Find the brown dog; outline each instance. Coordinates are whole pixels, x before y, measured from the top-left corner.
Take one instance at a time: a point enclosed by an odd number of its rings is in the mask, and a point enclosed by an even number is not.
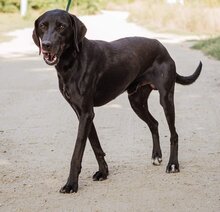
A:
[[[159,140],[158,123],[149,112],[147,100],[152,90],[158,90],[160,95],[160,103],[164,110],[169,127],[171,135],[170,159],[166,169],[167,173],[174,172],[179,172],[178,153],[178,136],[175,127],[175,119],[174,102],[173,98],[175,83],[179,83],[183,85],[188,85],[192,83],[199,77],[202,67],[201,61],[193,75],[186,77],[181,76],[176,73],[175,63],[163,45],[156,40],[140,37],[130,37],[110,42],[85,39],[86,28],[82,22],[75,16],[68,13],[62,10],[53,10],[45,13],[36,20],[33,35],[34,42],[42,53],[45,61],[49,65],[55,65],[59,80],[59,88],[64,97],[74,110],[78,116],[79,122],[78,134],[72,159],[69,177],[65,186],[61,188],[60,192],[64,193],[77,192],[78,188],[78,179],[81,168],[81,163],[86,143],[88,137],[93,149],[99,165],[99,170],[93,177],[94,180],[103,180],[107,178],[108,172],[108,168],[104,158],[105,154],[102,149],[99,141],[93,121],[94,115],[93,107],[103,105],[115,98],[127,90],[130,103],[134,111],[149,127],[151,131],[153,140],[153,146],[152,159],[154,165],[159,165],[162,161],[162,155]]]

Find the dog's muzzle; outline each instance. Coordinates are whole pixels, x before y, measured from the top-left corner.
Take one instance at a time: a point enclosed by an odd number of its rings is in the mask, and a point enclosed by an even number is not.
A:
[[[58,55],[48,51],[43,50],[42,52],[44,61],[49,65],[55,65],[59,62],[59,58]]]

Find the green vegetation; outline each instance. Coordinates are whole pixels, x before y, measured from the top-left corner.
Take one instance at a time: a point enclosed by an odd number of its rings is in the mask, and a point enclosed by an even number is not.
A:
[[[5,41],[10,39],[10,37],[6,36],[6,32],[21,28],[28,27],[33,27],[34,20],[41,14],[45,11],[48,10],[57,8],[64,9],[66,8],[68,0],[28,0],[28,6],[29,8],[26,17],[21,17],[19,12],[20,4],[20,0],[0,0],[0,41]],[[105,0],[92,0],[94,1],[86,0],[72,0],[72,4],[71,5],[70,10],[72,13],[72,9],[76,8],[76,4],[77,6],[77,13],[81,15],[84,14],[93,14],[100,10]]]
[[[194,49],[198,49],[202,51],[206,54],[220,60],[220,6],[220,0],[185,0],[184,6],[179,4],[175,4],[171,5],[165,3],[165,0],[150,0],[146,1],[142,0],[136,0],[129,6],[130,16],[130,20],[131,20],[155,31],[162,32],[171,32],[185,34],[192,34],[214,36],[218,37],[201,41],[200,41],[193,46]]]
[[[77,5],[77,13],[82,14],[80,15],[85,14],[94,14],[100,10],[101,10],[102,5],[103,1],[104,0],[92,0],[94,1],[89,0],[73,0],[72,3],[74,7],[75,5],[75,9]],[[75,3],[73,2],[75,1]]]
[[[146,1],[142,0],[137,0],[132,4],[130,4],[129,10],[131,15],[130,19],[142,25],[155,31],[162,32],[172,32],[184,34],[205,34],[207,35],[220,34],[220,0],[185,0],[185,5],[177,4],[166,4],[164,0],[150,0]]]
[[[220,36],[220,0],[185,0],[184,5],[176,4],[168,5],[165,0],[110,0],[112,1],[104,0],[72,0],[70,11],[79,15],[88,14],[93,14],[103,9],[126,10],[130,12],[130,20],[155,31],[162,32],[171,32],[185,34],[193,34],[215,36]],[[67,4],[68,0],[28,0],[28,13],[25,18],[21,18],[19,12],[20,4],[20,0],[0,0],[0,40],[6,40],[3,33],[5,32],[19,28],[30,26],[32,27],[35,19],[44,11],[57,8],[65,9]],[[194,48],[200,49],[206,53],[220,60],[220,37],[200,41],[192,47]]]
[[[35,10],[42,11],[50,9],[58,8],[65,9],[68,1],[69,0],[28,0],[28,5],[31,10]],[[100,9],[100,5],[106,0],[73,0],[72,3],[72,5],[78,5],[76,6],[80,8],[78,9],[84,13],[86,12],[88,14],[93,14],[99,10]],[[0,0],[0,12],[7,13],[9,13],[18,12],[20,7],[20,0]]]
[[[205,40],[198,41],[192,48],[196,49],[201,50],[206,54],[211,56],[219,60],[220,60],[220,36],[218,37]]]
[[[37,17],[36,15],[32,14],[32,17],[29,18],[29,16],[25,18],[22,18],[19,13],[0,13],[0,42],[2,41],[6,41],[12,39],[6,35],[7,32],[27,27],[33,27],[33,25],[35,17]]]
[[[73,11],[79,15],[86,14],[93,14],[104,8],[124,10],[128,10],[131,15],[129,19],[155,31],[164,32],[170,32],[192,34],[206,34],[210,35],[215,34],[220,34],[220,0],[185,0],[184,6],[179,4],[167,4],[165,0],[110,0],[112,1],[104,0],[73,0],[69,11]],[[58,8],[65,9],[67,4],[68,0],[28,0],[29,13],[28,15],[29,19],[34,10],[41,14],[46,10]],[[20,0],[0,0],[0,13],[9,13],[18,12],[20,7]]]

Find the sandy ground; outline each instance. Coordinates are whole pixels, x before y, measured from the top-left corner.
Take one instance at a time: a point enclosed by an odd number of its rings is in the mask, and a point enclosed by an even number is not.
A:
[[[148,31],[131,23],[126,22],[127,13],[118,13],[105,12],[97,16],[81,18],[88,28],[87,37],[109,40],[130,35],[138,35],[159,38],[166,46],[177,64],[178,73],[183,75],[192,74],[201,59],[204,65],[202,75],[195,84],[185,87],[177,85],[175,94],[176,112],[176,125],[179,135],[179,157],[181,172],[177,174],[166,174],[165,170],[169,155],[169,132],[162,109],[159,104],[157,92],[153,92],[150,98],[150,109],[159,122],[163,162],[161,166],[156,167],[151,164],[151,158],[152,144],[150,132],[145,124],[139,120],[130,107],[127,98],[127,94],[122,95],[105,106],[96,109],[95,123],[103,148],[107,154],[106,159],[109,165],[110,175],[106,181],[98,182],[93,182],[91,177],[97,169],[97,164],[89,143],[84,154],[82,173],[80,177],[78,194],[59,194],[59,189],[66,181],[69,170],[69,165],[75,140],[78,122],[74,113],[58,91],[56,72],[53,67],[48,67],[38,55],[38,51],[31,40],[31,28],[14,32],[15,38],[12,42],[0,44],[0,190],[0,211],[37,211],[111,212],[116,211],[142,212],[175,211],[203,211],[215,212],[220,211],[220,96],[220,62],[216,61],[205,56],[200,52],[189,49],[189,43],[183,42],[187,37],[168,35],[159,35]]]

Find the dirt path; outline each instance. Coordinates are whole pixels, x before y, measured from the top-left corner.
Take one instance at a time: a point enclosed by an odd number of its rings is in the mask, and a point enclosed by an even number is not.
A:
[[[163,112],[159,104],[157,92],[152,93],[150,100],[150,109],[160,124],[161,145],[163,152],[163,164],[159,167],[151,166],[151,160],[152,142],[149,130],[134,114],[129,105],[126,94],[122,95],[114,101],[103,107],[96,109],[95,122],[103,148],[106,152],[110,173],[108,180],[101,182],[93,182],[91,177],[97,169],[97,164],[89,143],[84,156],[82,172],[80,176],[80,185],[78,194],[63,195],[58,192],[61,186],[65,183],[69,170],[69,164],[72,152],[78,122],[73,112],[58,91],[57,78],[54,68],[49,67],[44,64],[31,40],[31,29],[27,29],[23,35],[17,37],[17,41],[0,45],[0,193],[0,211],[35,211],[108,212],[117,211],[133,212],[184,211],[215,212],[220,211],[220,121],[220,62],[208,58],[198,51],[189,50],[187,43],[178,43],[186,38],[169,35],[162,36],[147,31],[133,24],[125,23],[126,13],[113,14],[106,12],[102,17],[82,17],[88,28],[88,37],[109,40],[130,35],[137,35],[158,37],[164,42],[177,65],[178,73],[185,75],[192,74],[201,59],[204,65],[200,79],[194,84],[188,87],[176,85],[176,124],[179,135],[179,156],[181,172],[177,174],[166,174],[165,170],[169,154],[169,133]]]

